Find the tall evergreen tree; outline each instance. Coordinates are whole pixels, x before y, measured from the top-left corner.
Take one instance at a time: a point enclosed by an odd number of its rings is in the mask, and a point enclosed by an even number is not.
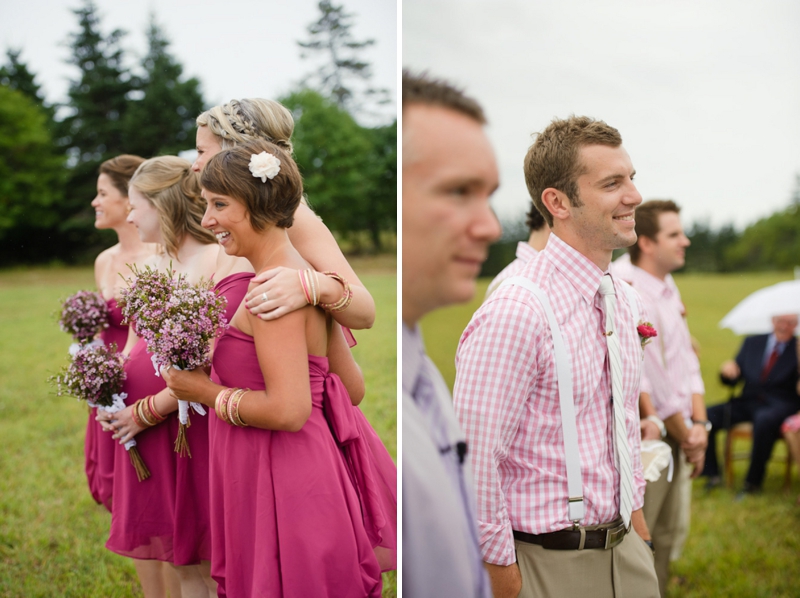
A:
[[[112,237],[108,235],[101,235],[95,231],[90,201],[94,197],[98,165],[104,160],[122,153],[130,153],[124,142],[123,124],[129,103],[127,96],[136,89],[136,84],[124,62],[124,52],[120,44],[124,31],[115,30],[105,37],[100,30],[100,23],[96,5],[90,0],[86,0],[84,6],[73,11],[78,18],[79,30],[70,35],[71,58],[67,61],[79,68],[80,76],[69,83],[69,113],[59,124],[59,143],[68,155],[70,171],[65,200],[62,205],[62,219],[60,230],[64,236],[68,256],[74,258],[84,252],[96,252],[98,246],[108,243]]]
[[[308,86],[331,98],[337,105],[353,114],[363,110],[367,101],[388,102],[387,90],[375,88],[369,85],[372,74],[370,63],[360,58],[361,51],[373,45],[376,40],[370,39],[358,41],[354,39],[351,31],[353,15],[346,12],[342,5],[334,5],[331,0],[320,0],[318,7],[321,14],[319,20],[308,26],[309,40],[297,42],[301,49],[301,58],[308,58],[311,54],[322,55],[324,61],[317,70],[304,79],[303,84]]]
[[[28,97],[35,103],[42,107],[47,115],[52,119],[54,112],[53,107],[46,106],[45,98],[41,91],[41,87],[36,83],[34,74],[30,72],[27,65],[20,60],[21,50],[9,48],[6,52],[8,63],[0,67],[0,84],[19,91]]]
[[[144,71],[141,87],[143,94],[141,99],[131,103],[125,117],[126,148],[128,152],[148,157],[162,154],[173,154],[194,147],[195,118],[204,108],[199,79],[193,77],[182,81],[183,68],[168,51],[170,43],[152,16],[147,34],[149,49],[143,63]]]

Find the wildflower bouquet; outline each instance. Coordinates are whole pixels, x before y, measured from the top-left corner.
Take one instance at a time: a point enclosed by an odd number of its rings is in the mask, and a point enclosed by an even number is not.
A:
[[[134,319],[135,331],[146,342],[157,376],[161,368],[193,369],[210,365],[210,346],[213,339],[219,336],[227,325],[224,315],[227,300],[214,292],[210,281],[192,285],[182,276],[173,277],[171,267],[166,273],[154,271],[149,268],[141,272],[135,271],[136,277],[122,297],[122,311],[126,318]],[[185,435],[185,429],[189,424],[188,401],[179,401],[179,414],[180,426],[175,448],[182,456],[191,456]],[[192,402],[191,406],[198,414],[205,415],[205,410],[201,404]]]
[[[108,327],[109,312],[107,304],[99,293],[90,291],[78,291],[78,292],[64,300],[59,317],[59,325],[62,331],[67,332],[72,335],[74,342],[70,349],[70,354],[74,356],[80,346],[91,340],[102,330]]]
[[[87,402],[90,407],[98,407],[112,413],[125,408],[126,393],[120,393],[125,378],[124,363],[127,358],[116,351],[117,347],[113,342],[108,348],[104,345],[86,344],[79,347],[72,357],[72,361],[58,374],[48,379],[56,388],[57,396],[70,395]],[[150,474],[143,462],[136,448],[136,440],[131,440],[124,444],[140,481],[146,479]]]

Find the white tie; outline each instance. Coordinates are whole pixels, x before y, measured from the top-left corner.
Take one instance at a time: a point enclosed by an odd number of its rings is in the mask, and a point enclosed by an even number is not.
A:
[[[612,400],[614,415],[614,429],[615,443],[620,479],[620,514],[625,525],[629,525],[632,508],[632,468],[627,435],[625,409],[622,379],[622,368],[619,335],[615,332],[614,320],[615,316],[616,298],[612,278],[608,275],[604,275],[600,285],[600,292],[603,296],[605,305],[606,327],[605,333],[607,341],[612,387]]]

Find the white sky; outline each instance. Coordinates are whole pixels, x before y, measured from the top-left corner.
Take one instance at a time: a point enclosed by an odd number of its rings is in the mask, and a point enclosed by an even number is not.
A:
[[[485,107],[490,121],[489,134],[495,146],[501,171],[501,187],[493,202],[501,218],[522,215],[530,202],[522,174],[522,160],[531,142],[530,134],[543,129],[553,117],[584,114],[600,118],[619,129],[637,172],[637,185],[644,198],[672,198],[683,207],[684,222],[707,218],[715,225],[733,221],[741,227],[786,205],[800,169],[800,3],[795,0],[647,0],[562,0],[549,2],[530,0],[403,0],[403,65],[447,78],[465,87]]]
[[[195,76],[200,79],[205,100],[212,105],[226,102],[232,98],[255,97],[276,98],[287,91],[312,69],[313,62],[301,60],[297,40],[308,40],[306,27],[319,18],[316,0],[221,0],[217,1],[155,0],[128,2],[117,0],[94,0],[99,9],[101,32],[106,35],[118,27],[128,32],[122,43],[131,61],[138,62],[147,51],[146,32],[152,11],[171,43],[170,52],[182,63],[186,77]],[[77,69],[63,62],[71,55],[67,44],[69,34],[77,31],[77,18],[70,10],[84,5],[82,0],[30,0],[24,1],[0,0],[0,61],[6,62],[5,51],[9,46],[22,49],[21,59],[35,74],[49,101],[65,101],[69,78],[77,78]],[[363,52],[373,66],[373,85],[390,89],[392,104],[382,109],[383,122],[391,122],[396,110],[397,52],[397,5],[395,0],[338,0],[354,18],[353,34],[356,40],[375,39],[377,43]]]

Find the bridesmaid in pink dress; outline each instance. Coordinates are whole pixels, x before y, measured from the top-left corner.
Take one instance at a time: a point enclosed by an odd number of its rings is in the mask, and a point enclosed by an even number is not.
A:
[[[137,168],[145,159],[132,155],[121,155],[101,163],[97,185],[97,194],[91,204],[95,211],[95,228],[100,229],[111,229],[117,234],[118,243],[100,253],[95,262],[95,277],[97,288],[108,304],[110,315],[109,327],[100,334],[106,346],[115,343],[119,352],[125,347],[128,335],[128,325],[122,323],[122,316],[116,302],[118,296],[125,283],[122,276],[129,277],[132,273],[127,264],[142,264],[155,253],[155,246],[141,242],[134,226],[126,221],[129,206],[128,195],[128,183]],[[87,421],[85,448],[85,468],[91,494],[95,501],[111,511],[115,442],[108,433],[104,435],[93,408]]]
[[[294,126],[292,113],[278,102],[259,98],[236,100],[211,108],[197,117],[196,145],[198,154],[192,168],[199,173],[210,158],[223,149],[260,139],[274,143],[288,154],[292,153],[291,137]],[[355,330],[371,328],[375,317],[375,304],[369,292],[363,285],[343,254],[331,232],[302,199],[294,215],[294,222],[287,232],[290,240],[296,249],[318,274],[320,303],[334,303],[341,295],[341,285],[335,280],[324,275],[324,271],[335,271],[348,280],[354,296],[347,310],[331,313],[332,317],[343,326]],[[305,306],[306,302],[295,270],[279,266],[265,270],[256,277],[257,286],[248,293],[248,307],[265,320],[274,319]],[[230,273],[247,271],[252,272],[252,268],[244,259],[228,254],[220,247],[216,270],[216,279],[220,281]],[[352,345],[355,341],[347,329],[348,341]],[[270,301],[262,300],[265,292]]]
[[[126,350],[130,358],[125,366],[127,375],[123,390],[127,395],[127,408],[114,414],[101,411],[99,416],[118,442],[115,455],[115,477],[111,528],[107,548],[116,553],[133,559],[146,597],[166,596],[166,584],[170,584],[170,593],[185,598],[214,596],[215,585],[210,576],[211,548],[208,477],[208,417],[192,414],[191,425],[186,431],[192,457],[180,457],[173,449],[178,430],[177,403],[166,388],[163,379],[156,375],[144,342],[131,331]],[[200,225],[204,207],[197,175],[191,170],[189,162],[178,157],[167,156],[150,159],[142,164],[131,179],[129,192],[132,209],[127,219],[135,225],[141,240],[160,244],[165,251],[153,257],[147,265],[159,270],[171,267],[176,274],[183,274],[191,284],[212,278],[218,248],[215,237]],[[151,427],[140,427],[132,416],[133,404],[154,394],[153,406],[164,421]],[[140,482],[122,444],[135,437],[143,461],[150,471],[150,477]]]
[[[202,372],[165,371],[164,376],[176,396],[200,401],[216,410],[211,461],[212,575],[219,584],[219,596],[352,597],[381,596],[381,562],[392,559],[393,504],[384,494],[371,446],[353,403],[364,397],[363,380],[340,330],[326,313],[309,305],[272,321],[263,321],[240,304],[215,350],[213,382]],[[269,142],[257,141],[220,153],[207,165],[202,177],[208,206],[203,224],[213,230],[227,253],[245,257],[257,272],[280,266],[298,271],[309,267],[285,234],[302,195],[302,182],[296,166],[287,154]],[[226,280],[226,288],[219,288],[230,298],[241,297],[246,275]],[[259,154],[267,167],[251,175],[249,168],[251,154]],[[231,395],[231,386],[249,390]]]

